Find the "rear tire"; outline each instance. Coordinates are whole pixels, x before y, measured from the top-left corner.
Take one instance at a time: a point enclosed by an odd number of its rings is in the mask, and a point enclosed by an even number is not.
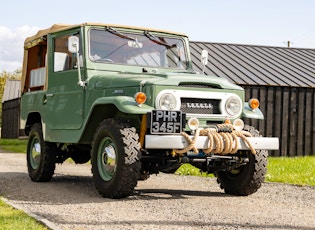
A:
[[[267,170],[267,164],[268,150],[256,150],[256,154],[252,154],[251,151],[240,151],[239,154],[245,155],[249,158],[249,162],[245,165],[233,170],[229,171],[219,171],[214,173],[217,178],[217,182],[219,183],[221,188],[228,194],[242,196],[246,196],[255,193],[261,186],[264,181]],[[243,130],[249,131],[254,138],[260,136],[257,130],[250,126],[246,126]]]
[[[91,152],[92,158],[92,170],[94,183],[96,188],[103,197],[112,198],[123,198],[132,194],[137,183],[137,181],[140,176],[140,169],[141,165],[140,160],[140,145],[138,135],[135,128],[131,127],[128,123],[124,123],[115,119],[105,119],[99,126],[96,131],[93,139]]]
[[[29,138],[27,146],[27,161],[28,173],[32,181],[39,182],[45,182],[50,181],[54,173],[55,168],[56,156],[57,149],[55,143],[45,142],[43,138],[42,127],[40,123],[35,123],[32,127],[30,131]]]

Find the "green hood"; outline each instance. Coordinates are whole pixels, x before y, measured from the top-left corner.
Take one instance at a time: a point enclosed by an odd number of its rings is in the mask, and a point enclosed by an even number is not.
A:
[[[176,86],[181,84],[194,85],[209,85],[215,88],[229,89],[234,90],[243,90],[241,87],[234,84],[225,79],[217,77],[204,75],[187,73],[178,73],[174,72],[170,73],[160,73],[156,74],[150,73],[112,73],[106,73],[106,77],[101,75],[97,75],[91,78],[89,82],[97,88],[105,88],[109,87],[113,88],[118,87],[128,87],[137,86],[141,84],[150,85]]]

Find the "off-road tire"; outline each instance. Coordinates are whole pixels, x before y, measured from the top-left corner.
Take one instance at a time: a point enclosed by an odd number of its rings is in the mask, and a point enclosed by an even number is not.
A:
[[[91,152],[93,180],[96,188],[103,197],[112,198],[123,198],[132,194],[139,178],[141,165],[140,158],[140,147],[139,138],[135,128],[130,126],[128,123],[120,121],[116,119],[105,119],[98,127],[94,135],[93,139]]]
[[[265,178],[265,175],[267,171],[267,164],[268,150],[256,150],[256,154],[253,154],[249,151],[243,151],[238,153],[242,154],[246,154],[249,158],[249,162],[245,166],[241,166],[241,167],[235,170],[227,171],[219,171],[214,173],[217,178],[217,182],[219,183],[221,188],[224,189],[225,193],[233,195],[242,196],[246,196],[255,193],[261,186]],[[258,130],[251,126],[245,126],[244,130],[249,131],[254,138],[260,136]]]
[[[29,134],[29,138],[27,146],[27,161],[28,173],[32,181],[37,182],[45,182],[50,181],[54,173],[56,160],[56,155],[57,149],[56,144],[44,141],[43,137],[42,128],[41,124],[35,123],[32,127]]]

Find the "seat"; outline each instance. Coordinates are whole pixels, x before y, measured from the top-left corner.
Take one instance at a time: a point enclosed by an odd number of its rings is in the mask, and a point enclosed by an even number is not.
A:
[[[39,67],[41,68],[34,69],[30,71],[30,88],[35,88],[37,87],[42,88],[44,86],[45,82],[46,71],[46,67]]]
[[[67,53],[59,52],[55,52],[54,55],[54,72],[57,72],[67,70],[69,69],[69,55]]]

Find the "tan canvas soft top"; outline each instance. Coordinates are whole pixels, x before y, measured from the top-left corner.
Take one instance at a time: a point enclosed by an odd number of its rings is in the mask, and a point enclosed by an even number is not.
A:
[[[30,37],[26,38],[25,42],[24,43],[24,48],[27,49],[38,44],[38,43],[42,41],[43,37],[50,33],[54,33],[55,32],[64,30],[72,28],[79,26],[80,25],[73,25],[59,24],[55,24],[49,28],[41,30],[40,30],[34,35]]]
[[[101,26],[105,26],[125,28],[154,31],[158,32],[162,32],[184,36],[186,36],[187,35],[181,33],[168,31],[164,30],[160,30],[148,28],[130,26],[118,25],[111,24],[93,23],[84,23],[80,24],[55,24],[51,26],[52,27],[46,29],[40,30],[34,35],[25,39],[24,48],[27,49],[31,47],[36,45],[42,41],[43,37],[50,33],[52,33],[69,29],[82,26],[88,25]]]

